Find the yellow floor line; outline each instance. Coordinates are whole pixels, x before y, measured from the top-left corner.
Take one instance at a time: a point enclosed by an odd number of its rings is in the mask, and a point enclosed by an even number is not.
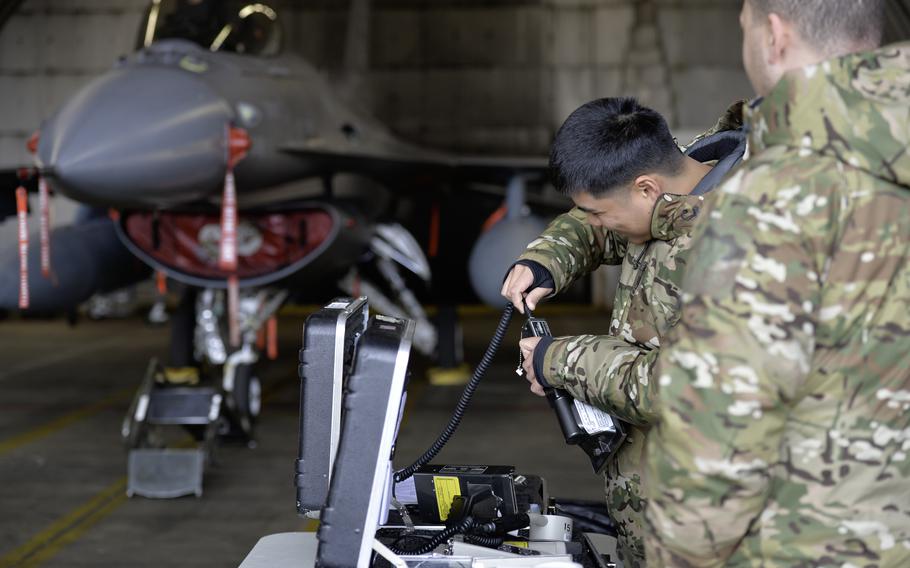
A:
[[[99,509],[93,512],[70,530],[63,534],[55,541],[39,551],[35,556],[20,565],[23,568],[33,568],[38,566],[54,556],[64,547],[79,539],[82,535],[100,521],[122,505],[128,499],[125,492],[117,495]]]
[[[112,513],[128,500],[126,493],[127,478],[123,477],[104,489],[84,504],[54,522],[21,546],[0,558],[0,568],[33,568],[50,559],[66,546],[76,541],[86,532],[100,521]],[[0,445],[0,451],[12,449],[54,432],[75,421],[107,408],[129,394],[131,389],[111,396],[95,404],[65,416],[43,427],[12,439]],[[268,399],[290,383],[283,381],[276,381],[267,388],[263,398]],[[302,529],[306,532],[315,532],[320,524],[317,520],[309,519]],[[188,438],[175,447],[190,447],[195,445],[195,441]],[[424,389],[419,387],[418,392]]]
[[[74,423],[99,413],[129,399],[134,393],[136,389],[132,387],[128,387],[92,404],[72,412],[43,425],[24,433],[0,442],[0,455],[34,442],[66,428]],[[289,386],[289,382],[281,380],[270,385],[263,397],[263,403],[282,388]]]
[[[78,540],[83,534],[100,521],[112,513],[129,499],[126,495],[127,478],[123,477],[113,484],[104,489],[86,503],[54,522],[17,549],[0,558],[0,568],[29,568],[37,566],[53,557],[64,547]],[[57,425],[53,432],[87,415],[88,408],[73,413],[29,434],[34,437],[36,432],[47,430],[52,425]],[[284,386],[284,381],[279,381],[267,387],[264,399],[269,398]],[[188,448],[196,445],[196,441],[188,436],[173,446],[177,448]],[[318,521],[313,521],[305,526],[305,531],[315,531],[318,526]],[[105,403],[109,406],[112,402],[106,399],[89,408],[93,408]],[[6,443],[27,437],[23,435]],[[66,419],[66,424],[58,425]]]
[[[130,387],[117,392],[101,400],[65,415],[41,426],[24,433],[0,442],[0,455],[36,441],[66,428],[74,423],[99,413],[129,399],[136,388]]]
[[[87,530],[121,504],[127,498],[125,493],[127,481],[125,476],[104,489],[84,504],[57,520],[16,549],[0,558],[0,568],[35,566],[53,556],[64,546],[74,541]]]
[[[0,568],[10,568],[14,566],[18,568],[35,567],[56,555],[61,549],[77,540],[93,526],[116,510],[128,500],[126,493],[127,478],[123,477],[100,492],[88,502],[58,520],[35,536],[27,543],[0,559]],[[180,449],[192,448],[197,445],[197,441],[188,435],[172,447]]]

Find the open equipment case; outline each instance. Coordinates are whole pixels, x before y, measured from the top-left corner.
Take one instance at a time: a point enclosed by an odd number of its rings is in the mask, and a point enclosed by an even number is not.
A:
[[[427,464],[415,470],[412,477],[397,482],[392,460],[407,393],[408,365],[415,324],[411,321],[376,315],[370,318],[366,298],[335,300],[308,318],[304,327],[299,372],[301,380],[300,446],[295,469],[297,514],[321,520],[318,532],[279,533],[261,538],[242,563],[240,568],[357,567],[497,568],[518,567],[561,568],[622,566],[615,558],[615,542],[608,536],[581,532],[569,518],[555,514],[542,478],[516,473],[511,466]]]

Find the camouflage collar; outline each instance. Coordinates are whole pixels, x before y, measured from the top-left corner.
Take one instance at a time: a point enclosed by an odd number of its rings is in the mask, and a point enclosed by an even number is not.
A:
[[[910,105],[910,42],[885,47],[874,51],[847,55],[787,73],[767,96],[744,108],[744,116],[749,134],[749,151],[754,155],[771,146],[783,146],[798,149],[801,155],[826,155],[885,180],[902,185],[910,185],[910,155],[906,151],[910,138],[907,126],[907,109]]]
[[[745,143],[740,121],[742,101],[731,106],[712,131],[697,138],[686,149],[687,155],[704,163],[716,161],[716,165],[697,185],[689,195],[682,195],[666,193],[661,195],[655,204],[651,218],[651,236],[655,239],[668,241],[689,233],[693,226],[704,200],[703,195],[712,190],[730,170],[740,162],[745,150]]]
[[[668,241],[689,233],[693,226],[704,201],[704,195],[680,195],[665,193],[658,198],[651,216],[651,234],[654,239]]]

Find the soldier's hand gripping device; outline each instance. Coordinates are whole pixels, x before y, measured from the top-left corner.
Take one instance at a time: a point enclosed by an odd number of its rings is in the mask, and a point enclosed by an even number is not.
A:
[[[614,417],[595,407],[575,399],[566,390],[555,388],[544,388],[545,395],[556,415],[566,443],[572,445],[578,445],[588,455],[595,473],[600,473],[624,441],[626,434],[620,421]],[[525,312],[528,317],[521,330],[521,337],[551,337],[552,333],[545,319],[534,317],[532,312],[525,303]],[[516,371],[519,375],[523,374],[523,357],[519,352],[519,364]]]
[[[550,389],[546,396],[556,412],[567,444],[578,445],[590,458],[595,473],[600,473],[619,448],[626,437],[624,429],[619,421],[603,411],[586,403],[574,399],[563,389]],[[490,365],[502,342],[514,312],[514,305],[507,304],[489,345],[481,361],[476,367],[472,377],[465,389],[448,424],[429,449],[410,466],[395,472],[395,483],[401,482],[408,478],[421,467],[429,463],[442,449],[457,429],[475,391]],[[529,317],[522,330],[522,337],[551,335],[546,320],[535,318],[525,304],[526,313]]]

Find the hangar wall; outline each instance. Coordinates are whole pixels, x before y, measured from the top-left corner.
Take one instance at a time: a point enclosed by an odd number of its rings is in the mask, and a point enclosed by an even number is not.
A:
[[[110,68],[117,57],[130,51],[146,4],[145,0],[26,0],[0,32],[0,169],[31,163],[25,148],[25,141],[39,126],[41,121],[90,79]]]
[[[632,93],[667,115],[681,137],[709,126],[733,99],[749,97],[752,92],[741,66],[738,16],[742,0],[374,0],[369,70],[374,112],[397,131],[411,139],[454,150],[517,153],[544,153],[554,131],[569,113],[580,104],[597,97]],[[341,64],[347,2],[325,1],[300,4],[291,11],[294,49],[325,69],[337,69]]]
[[[740,66],[738,17],[739,0],[374,0],[370,42],[369,107],[395,130],[411,140],[463,152],[543,153],[557,125],[578,105],[595,97],[631,93],[668,115],[681,138],[707,126],[733,98],[749,96],[750,89]],[[0,33],[0,169],[28,163],[24,142],[42,120],[77,89],[132,49],[146,0],[26,0]],[[280,1],[289,48],[331,73],[340,70],[344,42],[347,2],[336,0]]]

